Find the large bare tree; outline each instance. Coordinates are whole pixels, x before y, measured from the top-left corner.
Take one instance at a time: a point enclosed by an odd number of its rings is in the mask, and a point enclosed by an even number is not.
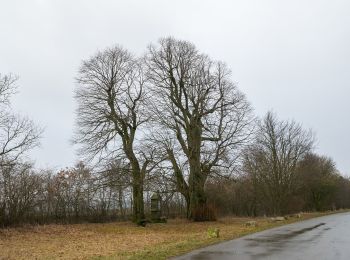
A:
[[[146,95],[145,88],[145,82],[141,63],[136,59],[126,50],[118,46],[97,53],[89,59],[82,62],[77,79],[78,85],[75,92],[75,97],[78,102],[77,119],[77,134],[74,142],[82,144],[82,151],[92,157],[100,156],[104,154],[113,155],[119,152],[128,159],[130,166],[130,173],[132,178],[133,198],[133,213],[134,221],[139,223],[144,217],[143,190],[143,185],[144,179],[149,162],[141,151],[137,150],[138,143],[137,138],[141,137],[140,128],[148,119],[143,106]]]
[[[159,45],[151,45],[145,58],[148,79],[151,83],[152,98],[151,109],[156,123],[160,125],[156,139],[163,143],[174,172],[174,178],[177,184],[178,191],[182,193],[187,200],[188,208],[188,217],[200,220],[206,216],[196,216],[195,212],[206,207],[205,183],[210,175],[231,171],[237,159],[239,149],[247,140],[251,131],[251,123],[253,119],[250,106],[243,95],[230,80],[230,71],[224,63],[211,60],[208,56],[200,53],[193,44],[186,41],[181,41],[170,38],[160,39]]]
[[[244,169],[250,175],[257,190],[260,195],[260,200],[264,200],[266,205],[270,206],[270,213],[275,214],[281,214],[287,203],[290,196],[295,190],[297,182],[297,170],[298,162],[311,150],[314,140],[312,132],[303,129],[302,126],[294,121],[282,121],[278,120],[275,114],[269,111],[259,124],[258,131],[255,140],[251,146],[246,150],[244,162]]]

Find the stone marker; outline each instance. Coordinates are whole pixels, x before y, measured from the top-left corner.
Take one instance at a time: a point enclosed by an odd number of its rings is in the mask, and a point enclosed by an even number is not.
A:
[[[158,191],[152,195],[151,198],[151,221],[155,223],[165,222],[165,219],[161,217],[161,197],[159,193],[159,191]]]
[[[257,226],[257,222],[255,221],[247,221],[245,224],[245,226],[249,226],[256,227]]]
[[[270,222],[275,222],[282,221],[286,220],[285,217],[274,217],[270,219],[272,221]]]

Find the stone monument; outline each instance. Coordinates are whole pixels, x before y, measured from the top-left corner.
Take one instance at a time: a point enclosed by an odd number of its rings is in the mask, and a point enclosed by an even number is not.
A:
[[[161,197],[159,193],[159,191],[158,191],[152,195],[151,198],[151,221],[156,223],[163,222],[161,216]]]

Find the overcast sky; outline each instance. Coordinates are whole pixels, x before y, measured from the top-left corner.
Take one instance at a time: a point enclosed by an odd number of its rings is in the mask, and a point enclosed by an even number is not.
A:
[[[333,157],[343,174],[350,175],[350,163],[349,159],[350,139],[350,0],[299,0],[287,1],[257,0],[197,1],[181,0],[136,1],[40,0],[0,0],[0,73],[14,73],[20,76],[18,94],[14,99],[14,109],[29,116],[46,129],[41,148],[34,151],[30,155],[38,167],[59,167],[72,166],[77,159],[74,148],[70,143],[74,127],[75,105],[73,94],[76,73],[82,59],[86,59],[97,51],[117,43],[140,55],[145,51],[147,45],[163,36],[171,36],[193,42],[200,50],[215,59],[225,61],[232,70],[232,78],[246,95],[260,117],[272,108],[281,119],[294,119],[303,124],[305,128],[312,128],[317,134],[317,153]]]

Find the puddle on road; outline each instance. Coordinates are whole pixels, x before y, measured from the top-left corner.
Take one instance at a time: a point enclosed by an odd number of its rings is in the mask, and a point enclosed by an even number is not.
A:
[[[312,230],[316,229],[321,226],[325,226],[325,223],[319,223],[319,224],[301,229],[297,230],[290,229],[284,230],[284,233],[278,233],[268,236],[259,236],[255,238],[249,238],[243,239],[248,242],[241,250],[231,250],[234,248],[229,248],[228,251],[224,250],[206,251],[202,251],[190,257],[191,260],[230,260],[237,259],[241,260],[248,259],[270,259],[271,256],[277,253],[285,248],[290,246],[294,246],[306,243],[314,240],[318,238],[324,231],[331,229],[328,226],[318,230],[317,234],[313,234],[304,239],[290,240],[290,239],[298,236]]]
[[[296,236],[312,230],[324,225],[326,224],[324,223],[319,223],[319,224],[306,228],[281,234],[277,234],[260,238],[250,238],[246,239],[247,241],[260,242],[281,242],[281,240],[284,240],[292,238]]]
[[[251,242],[246,246],[251,247],[250,255],[254,256],[253,260],[270,256],[279,251],[283,250],[283,248],[287,246],[288,242],[291,242],[290,239],[307,232],[316,229],[321,226],[325,225],[325,223],[319,223],[319,224],[309,227],[294,231],[288,230],[290,232],[280,234],[276,234],[269,236],[253,238],[248,238],[244,240]],[[312,236],[307,239],[307,242],[309,242],[315,239],[320,236],[320,232],[318,235]],[[306,242],[305,240],[301,241],[292,241],[299,244]],[[325,228],[319,231],[322,233],[327,230],[331,228]],[[255,252],[260,251],[259,248],[264,249],[264,252]]]

